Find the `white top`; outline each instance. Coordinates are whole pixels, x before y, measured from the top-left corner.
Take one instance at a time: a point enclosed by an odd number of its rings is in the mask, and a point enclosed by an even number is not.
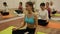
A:
[[[8,12],[8,7],[3,6],[5,7],[3,7],[3,12]]]
[[[38,18],[39,19],[45,20],[49,19],[48,16],[48,11],[47,10],[41,11],[43,10],[39,11]]]

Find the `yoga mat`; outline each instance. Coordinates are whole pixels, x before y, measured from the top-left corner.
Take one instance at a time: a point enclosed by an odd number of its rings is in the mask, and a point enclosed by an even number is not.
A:
[[[60,22],[52,22],[54,21],[50,22],[48,22],[50,23],[46,26],[52,28],[60,29]]]
[[[11,26],[9,27],[4,30],[0,31],[0,34],[12,34],[12,29],[15,27]]]
[[[51,20],[60,21],[60,16],[59,18],[57,17],[51,17]]]
[[[55,16],[60,16],[60,14],[55,14]]]
[[[37,32],[37,34],[47,34],[42,32],[41,32]]]

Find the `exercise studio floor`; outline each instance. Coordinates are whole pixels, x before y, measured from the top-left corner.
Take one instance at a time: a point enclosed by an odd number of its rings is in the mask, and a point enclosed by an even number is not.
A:
[[[37,34],[60,34],[60,22],[58,22],[50,21],[47,27],[43,27],[38,25],[37,29],[36,30]],[[0,30],[0,34],[12,34],[12,29],[15,27],[11,26],[7,28],[1,31]],[[0,27],[0,29],[1,29],[1,28]]]
[[[38,32],[41,32],[45,34],[60,34],[60,22],[58,22],[50,21],[47,27],[38,26],[36,30],[38,33],[39,34],[41,34]]]
[[[12,30],[14,28],[13,23],[14,25],[20,25],[19,22],[22,22],[24,20],[21,17],[15,17],[15,15],[10,15],[10,16],[9,15],[8,16],[3,16],[3,19],[4,21],[3,21],[2,20],[0,21],[0,34],[12,34]],[[59,20],[55,20],[55,19],[49,20],[49,24],[46,27],[40,26],[38,25],[38,27],[36,27],[36,32],[35,33],[37,33],[37,34],[60,34],[60,21]],[[10,13],[12,13],[13,14],[13,12],[10,11]],[[6,19],[6,18],[8,18]],[[6,22],[6,21],[8,21]],[[13,11],[13,10],[12,10]],[[6,20],[5,19],[6,19]],[[7,20],[8,19],[8,20]],[[17,24],[18,23],[18,24]]]

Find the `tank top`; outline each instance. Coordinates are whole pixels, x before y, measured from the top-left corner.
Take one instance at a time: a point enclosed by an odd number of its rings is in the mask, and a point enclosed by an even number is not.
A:
[[[25,22],[29,24],[34,24],[34,16],[31,16],[29,19],[26,15],[25,20]]]

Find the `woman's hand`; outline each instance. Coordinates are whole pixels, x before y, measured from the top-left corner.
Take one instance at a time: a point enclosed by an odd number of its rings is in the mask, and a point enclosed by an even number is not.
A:
[[[16,28],[11,29],[14,30],[14,31],[18,29]]]

